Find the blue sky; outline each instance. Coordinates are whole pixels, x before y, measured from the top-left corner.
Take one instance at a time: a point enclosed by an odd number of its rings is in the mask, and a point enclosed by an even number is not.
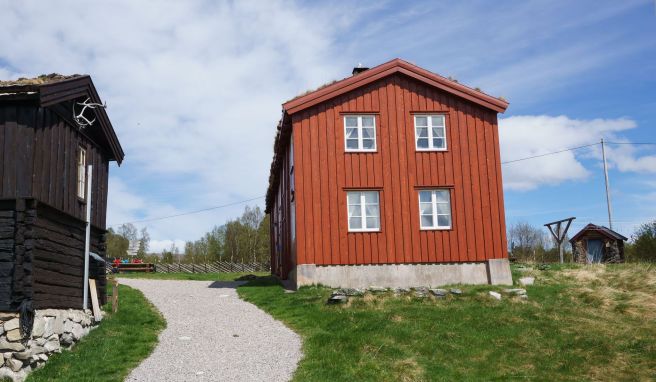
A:
[[[108,1],[96,4],[74,1],[52,4],[34,1],[18,2],[0,0],[4,31],[0,38],[0,79],[54,72],[91,74],[126,152],[125,165],[111,167],[108,224],[113,224],[168,215],[231,203],[265,194],[273,140],[282,102],[305,90],[348,75],[358,62],[371,67],[398,56],[432,71],[509,100],[510,108],[499,118],[503,161],[596,142],[602,137],[615,142],[656,142],[656,4],[652,1],[532,1],[320,2],[272,1],[208,2]],[[574,229],[590,222],[607,225],[603,179],[599,147],[595,147],[503,166],[507,224],[524,220],[536,225],[569,216],[578,216]],[[615,225],[620,232],[629,235],[637,224],[656,217],[656,146],[609,145],[608,150]],[[194,215],[145,223],[152,235],[154,250],[195,238],[241,212],[243,204]]]

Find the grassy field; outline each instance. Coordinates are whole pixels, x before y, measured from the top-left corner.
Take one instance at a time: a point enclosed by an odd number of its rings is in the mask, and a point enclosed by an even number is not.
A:
[[[145,298],[141,292],[126,286],[119,285],[120,308],[117,313],[106,316],[101,325],[75,345],[72,350],[53,355],[42,368],[29,375],[27,381],[121,381],[128,375],[129,371],[135,367],[151,353],[157,343],[159,333],[165,326],[165,321],[159,313]],[[109,304],[105,307],[109,309]]]
[[[573,381],[588,380],[656,380],[656,267],[638,264],[611,266],[555,266],[543,271],[533,267],[520,274],[537,277],[536,285],[527,287],[529,300],[506,296],[500,301],[491,299],[486,292],[503,288],[488,286],[461,287],[465,294],[440,300],[388,295],[353,298],[344,305],[325,305],[331,290],[319,287],[306,287],[293,294],[286,294],[272,278],[262,278],[238,289],[241,297],[255,304],[284,322],[304,338],[304,356],[295,375],[295,381],[462,381],[517,380]],[[520,276],[519,270],[513,269],[514,277]]]
[[[265,276],[271,274],[268,272],[247,272],[215,273],[179,273],[127,273],[117,274],[116,277],[123,278],[153,279],[166,280],[187,280],[210,281],[231,281],[241,276],[251,274],[259,276]]]

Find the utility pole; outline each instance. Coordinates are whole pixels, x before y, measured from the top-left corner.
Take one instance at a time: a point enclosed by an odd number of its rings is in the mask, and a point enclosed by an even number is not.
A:
[[[604,140],[605,139],[601,138],[601,144],[603,163],[604,172],[605,180],[605,184],[607,204],[609,227],[612,231],[613,228],[612,221],[612,212],[611,199],[610,194],[609,181],[605,151],[605,145]]]

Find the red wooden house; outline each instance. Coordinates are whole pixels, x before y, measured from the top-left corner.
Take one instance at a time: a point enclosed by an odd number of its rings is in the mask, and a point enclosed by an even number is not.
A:
[[[317,283],[337,287],[444,285],[454,283],[511,283],[507,254],[497,118],[497,113],[505,111],[509,103],[430,72],[400,59],[396,59],[371,69],[355,68],[352,76],[283,103],[283,114],[278,126],[265,209],[271,215],[271,271],[282,279],[291,279],[298,286]]]

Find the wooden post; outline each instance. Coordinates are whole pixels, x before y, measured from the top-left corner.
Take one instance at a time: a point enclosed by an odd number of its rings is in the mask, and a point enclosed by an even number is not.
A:
[[[116,313],[118,309],[118,281],[115,279],[113,279],[112,296],[112,313]]]
[[[565,219],[545,224],[545,225],[549,230],[556,241],[559,247],[559,257],[560,263],[564,263],[563,243],[571,223],[576,217],[571,217],[566,219]],[[562,230],[562,223],[566,221],[566,226]],[[556,226],[555,230],[551,227]]]

